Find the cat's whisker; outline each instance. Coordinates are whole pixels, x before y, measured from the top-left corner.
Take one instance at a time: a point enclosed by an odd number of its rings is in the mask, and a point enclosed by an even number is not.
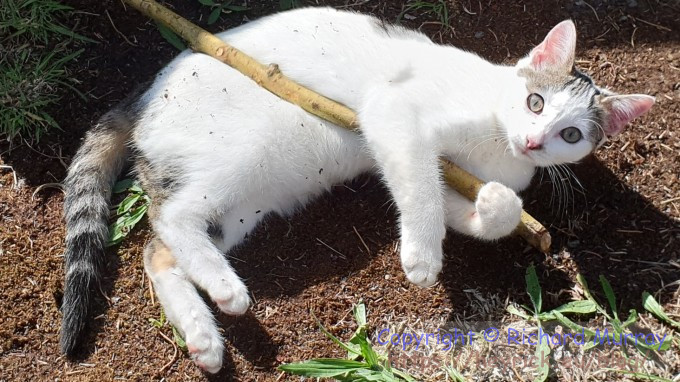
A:
[[[606,133],[602,125],[596,121],[592,119],[588,118],[580,118],[581,121],[584,121],[589,122],[596,126],[600,132],[601,132],[603,137],[606,136]]]
[[[454,159],[454,162],[458,160],[461,154],[465,152],[467,147],[473,144],[475,144],[481,141],[483,143],[484,140],[497,138],[504,137],[506,133],[498,132],[492,132],[494,133],[479,135],[481,136],[476,136],[467,141],[463,146],[458,149],[458,153]]]
[[[571,202],[571,208],[572,214],[575,208],[574,193],[574,188],[571,181],[571,177],[566,169],[564,164],[558,165],[560,174],[562,174],[561,181],[564,186],[565,190],[565,213],[568,208]]]
[[[468,154],[467,159],[469,161],[472,154],[474,150],[481,146],[483,144],[490,141],[500,139],[497,137],[492,137],[487,139],[486,139],[481,142],[474,147],[473,148]]]

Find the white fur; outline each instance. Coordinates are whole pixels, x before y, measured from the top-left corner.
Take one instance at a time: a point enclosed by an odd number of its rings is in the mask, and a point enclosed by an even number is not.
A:
[[[152,276],[170,321],[186,334],[188,344],[207,356],[198,360],[211,373],[221,367],[221,341],[197,294],[189,291],[188,280],[206,291],[226,314],[244,313],[250,301],[246,287],[231,268],[223,253],[238,245],[266,213],[287,214],[330,187],[374,168],[380,172],[400,212],[401,260],[408,279],[424,288],[435,283],[442,266],[442,243],[446,225],[477,238],[493,240],[510,234],[519,222],[522,203],[516,192],[528,186],[537,164],[578,161],[592,146],[570,151],[552,135],[563,125],[574,125],[578,110],[570,110],[561,94],[546,96],[546,113],[538,118],[526,110],[526,87],[516,67],[494,65],[473,54],[451,47],[436,45],[419,33],[396,29],[385,34],[371,17],[324,8],[309,8],[266,17],[218,36],[265,64],[276,63],[290,78],[358,111],[362,135],[331,125],[272,95],[241,74],[208,56],[185,51],[164,69],[144,96],[145,104],[135,138],[139,149],[152,165],[180,170],[181,189],[164,202],[154,227],[161,240],[172,250],[182,275]],[[448,157],[489,184],[483,187],[476,203],[467,200],[443,185],[438,164],[439,156]],[[528,134],[549,134],[546,157],[532,158],[518,151]],[[207,233],[208,221],[220,221],[225,237],[212,242]],[[184,292],[172,294],[172,283],[181,283]],[[211,337],[205,344],[195,338]]]

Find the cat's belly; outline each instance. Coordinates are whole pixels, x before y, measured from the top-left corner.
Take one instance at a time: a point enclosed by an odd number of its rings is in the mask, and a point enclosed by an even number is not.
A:
[[[168,67],[145,94],[140,103],[142,110],[135,135],[135,145],[152,164],[170,169],[178,169],[185,182],[200,184],[207,194],[222,199],[225,206],[257,201],[263,211],[288,212],[300,204],[340,183],[372,168],[374,162],[366,151],[359,135],[326,122],[279,98],[260,87],[248,78],[221,63],[206,56],[193,55],[177,63],[177,67]]]

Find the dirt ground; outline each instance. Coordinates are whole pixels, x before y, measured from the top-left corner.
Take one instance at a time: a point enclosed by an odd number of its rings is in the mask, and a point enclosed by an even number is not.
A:
[[[565,213],[558,210],[549,178],[540,176],[524,195],[527,210],[550,228],[554,242],[552,253],[544,256],[515,237],[488,245],[449,232],[445,247],[447,260],[438,285],[425,291],[408,283],[399,265],[395,211],[385,190],[374,177],[366,176],[340,186],[291,218],[270,217],[245,246],[234,253],[232,263],[250,289],[256,303],[244,317],[219,316],[228,348],[224,368],[217,376],[206,376],[160,334],[173,336],[167,325],[159,331],[148,321],[160,317],[160,306],[153,300],[142,267],[142,248],[149,235],[145,224],[109,254],[103,294],[81,359],[70,363],[58,353],[59,306],[63,287],[62,256],[65,231],[62,220],[62,194],[57,188],[36,188],[42,184],[60,182],[81,138],[95,120],[178,53],[159,36],[156,26],[117,0],[67,0],[78,11],[69,22],[80,33],[100,42],[88,45],[71,69],[79,90],[87,95],[87,102],[70,93],[53,114],[65,131],[43,139],[38,145],[0,143],[0,161],[15,170],[0,169],[0,381],[184,380],[243,381],[298,380],[275,370],[282,363],[318,357],[344,357],[343,353],[320,333],[310,311],[333,333],[347,340],[355,328],[349,312],[361,297],[367,305],[370,330],[406,324],[435,331],[442,322],[513,320],[503,309],[509,302],[530,305],[524,286],[525,268],[535,263],[544,289],[544,306],[549,309],[569,301],[575,294],[576,273],[583,273],[600,301],[605,300],[596,282],[600,274],[607,276],[621,301],[620,312],[642,311],[641,292],[651,291],[673,318],[680,319],[680,131],[680,6],[675,0],[579,1],[449,1],[450,26],[441,26],[434,15],[411,10],[403,23],[423,30],[436,41],[456,45],[496,62],[513,62],[541,40],[551,26],[568,17],[576,21],[579,36],[578,66],[593,76],[597,83],[616,91],[655,95],[657,103],[649,114],[635,121],[623,134],[579,165],[571,166],[586,191],[574,193]],[[319,0],[313,3],[366,12],[393,22],[402,9],[402,1],[374,0],[344,2]],[[209,30],[218,31],[279,10],[279,1],[248,0],[246,13],[227,15]],[[648,369],[669,379],[680,373],[677,342]],[[555,366],[552,380],[626,380],[619,374],[576,371]],[[531,380],[530,367],[507,374],[462,368],[471,380]],[[182,14],[204,26],[209,11],[196,1],[167,3]],[[414,369],[420,380],[445,378],[422,364]],[[640,325],[652,331],[665,330],[653,316],[643,313]]]

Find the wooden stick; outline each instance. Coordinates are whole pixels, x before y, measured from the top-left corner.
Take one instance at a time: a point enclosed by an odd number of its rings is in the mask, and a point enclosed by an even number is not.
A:
[[[148,17],[161,23],[176,33],[189,43],[190,47],[195,51],[209,55],[230,66],[252,79],[259,85],[285,100],[301,107],[308,112],[341,127],[354,130],[359,128],[356,114],[349,108],[296,83],[283,75],[276,64],[264,65],[206,31],[153,0],[123,0]],[[444,173],[444,177],[448,185],[467,198],[474,201],[479,190],[483,186],[483,182],[451,162],[442,158],[441,163]],[[520,223],[515,232],[536,248],[545,253],[550,252],[551,237],[547,229],[523,210]]]

